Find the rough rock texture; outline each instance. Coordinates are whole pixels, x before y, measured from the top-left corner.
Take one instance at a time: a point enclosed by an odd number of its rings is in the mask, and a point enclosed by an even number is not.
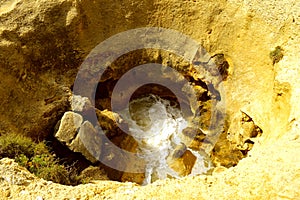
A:
[[[252,151],[234,167],[227,169],[219,166],[212,175],[206,176],[188,177],[178,180],[158,181],[146,187],[141,187],[131,183],[123,183],[104,181],[74,187],[55,184],[34,178],[25,170],[8,159],[1,160],[0,196],[5,198],[20,199],[35,199],[39,197],[46,199],[102,199],[106,198],[121,199],[166,199],[171,197],[175,199],[297,199],[300,195],[300,159],[299,155],[300,145],[300,89],[299,52],[300,36],[300,2],[296,0],[288,1],[259,1],[223,0],[210,2],[202,0],[188,1],[171,0],[155,1],[91,1],[43,0],[38,1],[6,0],[0,2],[0,92],[1,96],[0,113],[0,132],[20,132],[40,140],[53,132],[53,128],[64,112],[70,109],[68,99],[80,63],[93,47],[110,36],[129,29],[146,26],[159,26],[178,30],[194,38],[212,55],[223,54],[229,65],[227,78],[223,83],[226,100],[229,129],[234,131],[242,125],[238,123],[236,128],[233,123],[241,112],[246,113],[263,132],[262,137],[255,139]],[[275,62],[270,56],[277,46],[281,46],[283,57]],[[19,182],[10,181],[13,174]],[[237,141],[232,135],[227,140]]]
[[[100,167],[89,166],[80,173],[79,178],[84,179],[82,180],[86,179],[87,181],[92,180],[110,180],[107,176],[105,171],[104,170],[99,168]]]
[[[55,138],[56,136],[60,141],[65,143],[68,145],[70,145],[72,141],[73,140],[74,140],[81,125],[83,121],[82,115],[72,112],[69,111],[65,113],[64,114],[60,122],[58,130],[55,134]]]
[[[98,136],[98,134],[94,127],[89,121],[84,121],[81,125],[77,135],[69,146],[69,148],[75,152],[79,152],[83,154],[86,158],[92,162],[97,162],[97,158],[100,156],[102,149],[102,145],[101,138],[96,136]],[[86,150],[86,145],[88,145],[90,149]]]
[[[215,145],[211,155],[212,161],[215,166],[220,166],[231,167],[237,165],[238,162],[247,155],[247,153],[251,150],[257,139],[259,137],[262,135],[262,131],[253,121],[247,114],[241,112],[236,114],[233,118],[229,128],[225,132],[221,133],[217,142]]]
[[[85,158],[93,163],[97,162],[101,154],[102,144],[101,137],[98,136],[98,133],[92,124],[88,121],[83,122],[83,118],[80,114],[68,111],[63,116],[60,122],[58,130],[55,134],[55,137],[61,142],[67,146],[72,151],[81,153]],[[89,145],[89,149],[85,148]]]

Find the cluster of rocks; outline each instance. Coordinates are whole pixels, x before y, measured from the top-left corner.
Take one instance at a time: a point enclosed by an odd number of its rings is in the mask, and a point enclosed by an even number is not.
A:
[[[133,137],[124,133],[119,127],[120,125],[126,128],[126,125],[118,114],[112,112],[107,110],[101,111],[93,107],[93,106],[87,97],[83,97],[76,95],[72,95],[69,100],[73,111],[66,111],[61,119],[58,123],[57,122],[55,137],[62,143],[71,150],[82,154],[89,161],[100,168],[103,167],[100,162],[109,162],[115,164],[115,169],[104,166],[109,177],[116,180],[123,181],[130,181],[140,183],[142,183],[145,177],[145,172],[135,173],[130,172],[130,168],[139,165],[145,168],[144,160],[136,157],[131,158],[114,149],[110,144],[109,140],[119,148],[136,154],[139,145]],[[169,156],[172,160],[168,159],[170,166],[182,176],[190,174],[197,158],[184,146],[184,148],[179,147],[175,149],[173,155]],[[98,122],[94,124],[88,120],[93,112],[97,115]],[[197,143],[204,142],[200,140],[197,142],[196,140],[193,144]],[[125,171],[116,170],[121,168]],[[101,126],[101,130],[100,132],[99,126]]]

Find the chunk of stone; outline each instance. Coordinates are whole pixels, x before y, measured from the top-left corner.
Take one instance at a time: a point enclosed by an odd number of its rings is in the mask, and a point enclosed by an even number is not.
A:
[[[243,112],[239,112],[234,116],[233,121],[233,122],[229,128],[227,137],[230,142],[235,145],[237,149],[244,150],[250,150],[252,147],[254,142],[252,140],[262,134],[262,130],[256,125],[250,116]]]
[[[89,166],[80,173],[79,178],[83,179],[84,180],[109,180],[105,171],[99,167],[93,166]]]
[[[103,146],[101,154],[101,161],[104,163],[108,163],[115,168],[107,168],[106,170],[110,178],[114,180],[120,180],[124,182],[128,181],[135,182],[141,184],[145,177],[144,173],[132,173],[129,171],[134,171],[143,168],[144,170],[145,163],[143,159],[136,156],[131,156],[123,152],[137,153],[137,149],[138,145],[137,141],[131,136],[123,133],[123,131],[128,132],[128,126],[119,114],[106,110],[101,111],[96,109],[96,113],[101,127],[106,133],[106,139],[103,139]],[[109,138],[110,142],[107,142]]]
[[[76,136],[77,133],[83,121],[83,119],[81,115],[70,111],[67,112],[66,111],[61,120],[58,131],[55,133],[55,137],[61,142],[67,144],[65,145],[69,145]]]
[[[192,171],[193,167],[194,166],[197,159],[197,158],[191,151],[187,150],[182,153],[182,154],[179,158],[171,157],[168,158],[168,165],[174,170],[181,176],[185,176],[189,175]]]
[[[79,95],[72,95],[71,97],[70,95],[69,102],[70,102],[72,111],[77,112],[82,112],[87,111],[91,109],[93,109],[93,107],[91,101],[87,98],[89,97],[83,97]]]
[[[215,166],[219,166],[230,167],[237,165],[239,161],[243,158],[247,156],[247,154],[252,148],[254,144],[255,138],[260,136],[262,134],[262,130],[256,125],[251,117],[242,111],[235,114],[230,125],[228,131],[221,133],[211,155],[212,160]]]
[[[85,158],[93,163],[96,163],[100,158],[102,146],[102,136],[94,127],[89,121],[85,121],[81,126],[79,132],[76,137],[69,146],[69,147],[72,151],[81,153]]]

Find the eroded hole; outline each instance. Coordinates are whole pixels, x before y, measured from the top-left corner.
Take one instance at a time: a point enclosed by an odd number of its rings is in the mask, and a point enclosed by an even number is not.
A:
[[[158,179],[175,178],[206,173],[207,174],[217,166],[233,167],[251,150],[254,143],[251,139],[260,136],[262,131],[246,113],[241,113],[233,119],[226,115],[225,110],[217,106],[222,103],[222,96],[216,85],[227,79],[229,66],[223,54],[212,56],[209,63],[191,64],[171,53],[160,50],[146,49],[128,53],[120,57],[105,71],[98,84],[95,97],[95,109],[91,107],[88,98],[79,97],[81,104],[89,105],[81,111],[74,111],[83,117],[82,121],[90,127],[90,132],[95,132],[94,128],[97,123],[89,120],[88,116],[91,110],[96,110],[98,121],[107,138],[120,149],[137,154],[145,161],[145,173],[138,173],[124,172],[115,167],[101,165],[100,167],[105,169],[108,176],[111,180],[122,181],[130,181],[142,184],[148,184]],[[179,91],[183,92],[185,96],[177,95],[167,87],[154,83],[142,85],[129,97],[129,105],[125,102],[119,101],[121,106],[117,110],[113,110],[111,103],[114,88],[124,74],[135,67],[146,63],[158,63],[175,69],[184,78],[163,70],[164,75],[169,81],[178,86]],[[69,141],[62,141],[71,149],[82,154],[96,166],[99,166],[99,159],[111,161],[118,165],[129,168],[133,165],[140,165],[133,160],[129,160],[125,162],[118,162],[118,156],[105,144],[101,144],[101,150],[96,145],[93,149],[97,159],[93,160],[89,152],[73,145],[81,142],[75,133],[74,138]],[[233,123],[241,123],[240,127],[245,129],[242,134],[233,128]],[[197,67],[208,73],[208,77],[203,77],[197,71]],[[184,83],[183,79],[187,81],[189,85],[195,93],[194,97]],[[118,94],[121,99],[129,93],[126,89]],[[76,131],[83,134],[81,124]],[[215,70],[210,61],[216,62]],[[203,79],[209,78],[210,82]]]
[[[214,113],[210,111],[216,102],[220,100],[218,90],[211,90],[212,86],[208,86],[204,81],[194,76],[193,70],[187,70],[193,67],[180,58],[168,52],[147,51],[143,50],[134,52],[124,56],[115,61],[109,69],[104,74],[98,85],[96,97],[96,105],[100,110],[107,109],[111,111],[111,100],[112,92],[118,81],[122,76],[127,71],[141,64],[149,62],[164,64],[177,70],[186,79],[196,92],[196,98],[191,100],[192,96],[185,91],[187,95],[176,95],[168,88],[158,84],[147,84],[140,87],[132,94],[127,112],[122,109],[117,110],[120,116],[128,126],[128,133],[120,133],[124,136],[122,140],[114,138],[122,138],[117,134],[111,135],[112,131],[108,131],[107,136],[117,145],[127,151],[139,153],[146,162],[146,170],[145,174],[123,173],[116,170],[108,169],[108,174],[120,174],[117,178],[114,175],[114,179],[121,181],[133,181],[142,184],[147,184],[159,179],[172,178],[178,178],[183,176],[201,174],[207,172],[210,168],[210,159],[204,147],[209,146],[209,142],[205,141],[207,145],[202,145],[206,136],[202,129],[209,130],[211,118]],[[173,74],[166,74],[167,79],[173,82],[174,85],[178,85],[179,90],[183,92],[185,85]],[[187,114],[184,119],[181,112],[182,104]],[[113,73],[113,69],[123,66],[119,73]],[[124,102],[121,108],[126,108],[126,102]],[[119,95],[127,95],[125,90]],[[200,115],[192,120],[192,115]],[[195,104],[191,107],[191,101]],[[127,142],[125,145],[123,141]]]

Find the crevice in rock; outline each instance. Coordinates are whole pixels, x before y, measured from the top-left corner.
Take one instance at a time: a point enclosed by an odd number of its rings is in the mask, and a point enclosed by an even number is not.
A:
[[[75,152],[74,152],[68,148],[58,140],[53,136],[55,135],[50,135],[45,139],[47,145],[54,154],[59,158],[60,158],[59,161],[63,164],[67,166],[73,166],[79,172],[91,165],[91,162],[86,159],[81,153]]]
[[[86,97],[77,97],[73,95],[83,107],[74,111],[74,116],[79,114],[83,117],[82,124],[76,128],[71,140],[66,142],[61,136],[63,127],[55,134],[57,138],[75,152],[80,152],[93,165],[105,169],[108,177],[112,180],[125,182],[129,181],[141,184],[148,184],[158,179],[180,177],[188,175],[209,174],[214,167],[219,166],[229,167],[236,166],[240,160],[246,156],[254,144],[251,139],[261,135],[262,131],[245,112],[241,112],[231,123],[226,117],[225,111],[215,106],[222,101],[221,94],[212,82],[217,84],[221,81],[225,81],[228,76],[229,66],[222,53],[211,56],[210,63],[203,64],[203,70],[209,71],[211,81],[199,78],[195,73],[195,66],[169,52],[152,49],[144,49],[128,53],[120,57],[105,70],[97,86],[95,96],[95,106],[94,108]],[[155,163],[159,160],[151,160],[145,152],[152,151],[150,146],[155,145],[155,141],[150,139],[141,139],[131,135],[138,126],[144,126],[141,130],[147,130],[147,119],[152,117],[147,115],[147,110],[162,103],[166,105],[174,112],[178,112],[173,109],[182,109],[181,106],[188,107],[189,115],[184,119],[186,124],[178,134],[169,138],[171,145],[166,155],[161,158],[166,160],[160,164],[168,168],[160,169],[159,165],[149,163]],[[186,93],[188,97],[177,96],[168,88],[159,84],[151,83],[141,86],[132,93],[128,102],[122,102],[116,113],[111,106],[113,91],[123,75],[135,67],[147,63],[156,63],[176,69],[188,82],[195,92],[196,99],[186,90],[182,80],[171,73],[164,73],[165,78],[174,84],[178,84],[178,88]],[[140,153],[148,164],[146,164],[146,173],[134,173],[118,170],[118,166],[123,165],[127,168],[141,164],[133,160],[128,160],[124,163],[118,157],[112,149],[104,143],[103,136],[119,148],[132,153]],[[96,134],[97,130],[97,123],[105,133],[99,138],[101,149],[96,150],[98,142],[86,141],[93,149],[100,152],[92,152],[82,145],[89,136],[84,131],[84,124],[89,124],[89,131]],[[151,100],[155,99],[156,103],[152,102],[150,107],[137,103],[146,99]],[[124,115],[125,104],[129,102],[129,112],[131,117]],[[104,160],[109,163],[114,162],[116,167],[107,166],[100,162]],[[95,111],[98,122],[93,120],[89,117]],[[160,153],[153,152],[153,157],[161,157]],[[128,95],[126,90],[120,93],[121,97]],[[154,118],[158,122],[163,113]],[[239,129],[235,131],[236,123],[240,124]],[[157,139],[157,143],[168,141]],[[138,114],[132,119],[132,112]],[[213,68],[211,61],[215,62],[215,68]],[[158,127],[165,128],[165,124]],[[161,132],[162,136],[167,130]],[[240,134],[239,130],[245,131]],[[157,112],[162,112],[160,108]],[[174,115],[173,119],[177,119]]]

